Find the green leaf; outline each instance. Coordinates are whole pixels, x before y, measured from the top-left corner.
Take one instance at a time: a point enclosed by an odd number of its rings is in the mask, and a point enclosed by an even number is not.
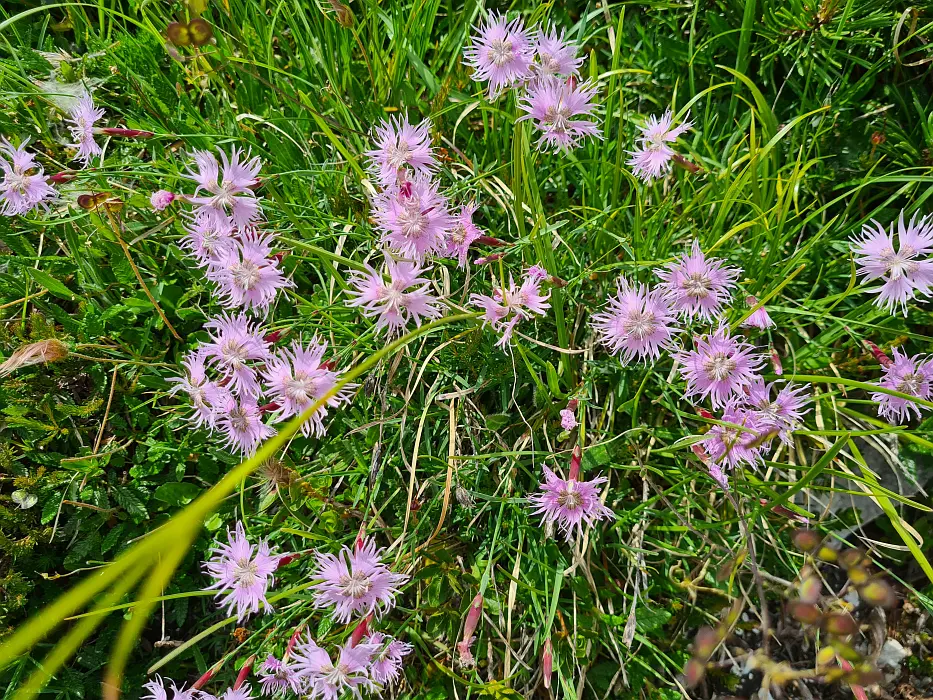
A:
[[[145,506],[145,502],[140,494],[139,489],[121,486],[115,486],[113,489],[114,498],[117,503],[126,510],[128,514],[135,518],[144,518],[148,517],[148,512]]]
[[[155,499],[162,501],[172,506],[186,505],[195,499],[201,493],[201,488],[195,484],[187,482],[173,482],[160,485],[155,491],[153,495]]]
[[[64,284],[47,273],[38,269],[28,267],[24,268],[35,282],[52,294],[56,296],[69,301],[73,300],[75,296]]]

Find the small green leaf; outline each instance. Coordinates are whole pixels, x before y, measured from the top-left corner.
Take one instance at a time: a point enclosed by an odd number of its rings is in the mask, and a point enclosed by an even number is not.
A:
[[[155,499],[162,501],[172,506],[186,505],[192,501],[200,494],[201,490],[196,484],[185,482],[174,482],[162,484],[158,487],[153,494]]]
[[[27,267],[26,270],[33,280],[53,295],[69,301],[74,299],[75,295],[61,282],[42,270]]]

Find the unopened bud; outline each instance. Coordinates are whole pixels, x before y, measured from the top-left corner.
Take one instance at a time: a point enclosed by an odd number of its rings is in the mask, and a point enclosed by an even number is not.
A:
[[[698,408],[698,413],[704,418],[709,420],[713,420],[714,418],[713,414],[707,410],[703,408]]]
[[[75,179],[77,175],[74,171],[63,171],[53,175],[48,178],[48,182],[55,184],[63,184],[71,181]]]
[[[279,557],[277,561],[276,570],[286,566],[303,556],[303,553],[299,552],[297,553],[287,554]]]
[[[191,690],[199,690],[205,686],[213,677],[223,664],[223,659],[207,671],[199,678],[195,682],[191,687]]]
[[[267,334],[263,338],[264,341],[270,343],[274,343],[281,339],[284,334],[284,330],[277,330]]]
[[[256,659],[255,655],[248,658],[241,668],[232,687],[233,690],[237,690],[242,686],[249,674]]]
[[[573,447],[570,465],[569,474],[569,480],[576,480],[579,475],[582,459],[582,447],[578,444]]]
[[[294,631],[290,638],[283,656],[283,661],[288,658],[288,657],[293,650],[303,630],[304,625],[300,624]]]
[[[371,612],[367,617],[360,621],[351,634],[350,643],[350,648],[357,646],[362,640],[364,638],[370,636],[369,623],[373,618],[373,614]]]
[[[484,265],[493,262],[497,261],[504,257],[504,254],[500,253],[496,253],[491,255],[484,257],[477,258],[474,262],[475,265]]]
[[[280,405],[275,402],[271,402],[259,407],[260,412],[264,414],[271,413],[280,409]]]
[[[775,349],[773,345],[770,348],[770,357],[771,363],[775,373],[779,376],[783,374],[783,368],[781,360]]]
[[[126,138],[150,138],[154,136],[154,132],[135,129],[104,127],[102,128],[97,128],[94,130],[98,133],[111,136],[118,136]]]
[[[500,247],[508,245],[508,243],[497,238],[489,236],[484,235],[477,238],[475,242],[479,244],[494,247]]]
[[[873,355],[883,367],[889,367],[893,365],[893,361],[874,343],[867,340],[865,341]]]
[[[545,641],[542,657],[542,670],[543,680],[545,688],[550,688],[553,669],[553,658],[551,640],[549,639]]]

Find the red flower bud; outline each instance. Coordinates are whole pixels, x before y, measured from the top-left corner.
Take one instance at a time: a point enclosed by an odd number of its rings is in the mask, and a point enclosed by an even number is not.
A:
[[[714,416],[707,410],[703,408],[698,408],[698,413],[703,417],[709,420],[713,420]]]
[[[249,657],[240,670],[232,688],[234,690],[238,690],[242,685],[248,676],[256,659],[255,655]]]
[[[263,340],[269,343],[274,343],[278,341],[283,335],[285,331],[281,330],[277,330],[270,333],[264,336]]]
[[[304,624],[300,624],[294,631],[290,638],[285,651],[283,658],[283,660],[287,659],[290,654],[293,650],[303,630]]]
[[[497,261],[505,256],[501,253],[497,253],[485,257],[477,258],[474,262],[475,265],[482,265]]]
[[[280,556],[277,562],[276,570],[288,565],[303,556],[303,553],[299,552]]]
[[[373,618],[373,613],[370,613],[367,617],[360,621],[352,633],[350,640],[350,648],[354,647],[358,645],[364,637],[368,637],[370,634],[369,627],[369,623]]]
[[[69,182],[75,179],[77,175],[74,171],[63,171],[53,175],[48,178],[48,182],[55,184],[61,184]]]
[[[474,599],[468,612],[465,619],[462,641],[457,644],[457,648],[460,656],[460,661],[462,665],[472,665],[473,659],[470,649],[475,639],[474,634],[482,615],[483,595],[477,594]]]
[[[579,475],[582,458],[582,449],[579,444],[574,446],[570,463],[569,480],[576,480]]]
[[[97,130],[99,133],[112,136],[118,136],[128,138],[150,138],[154,136],[154,132],[135,129],[117,128],[105,127]]]
[[[773,345],[770,348],[770,356],[771,362],[775,372],[779,376],[783,374],[783,369],[780,357],[778,355]]]
[[[500,247],[508,245],[508,243],[497,238],[489,236],[484,235],[477,238],[475,242],[479,244],[484,245],[495,247]]]
[[[273,412],[279,409],[280,405],[275,402],[271,402],[259,407],[260,412],[264,414]]]
[[[545,688],[550,688],[553,669],[553,660],[551,640],[547,639],[544,645],[542,656],[542,670],[543,680]]]
[[[874,343],[871,341],[865,341],[873,355],[883,367],[889,367],[893,365],[893,361]]]

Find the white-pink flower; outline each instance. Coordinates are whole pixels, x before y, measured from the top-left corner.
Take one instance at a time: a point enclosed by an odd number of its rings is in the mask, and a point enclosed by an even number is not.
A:
[[[57,196],[56,190],[48,184],[49,177],[45,175],[42,167],[36,162],[34,154],[29,153],[26,149],[29,139],[25,139],[16,148],[5,138],[0,136],[0,168],[3,174],[3,179],[0,183],[0,214],[7,216],[23,215],[40,206],[48,208],[47,202]]]
[[[925,400],[930,400],[933,389],[933,358],[926,358],[919,355],[909,357],[897,348],[893,350],[894,360],[888,365],[883,367],[883,378],[878,382],[879,386]],[[889,421],[905,421],[910,419],[912,411],[919,419],[921,415],[921,406],[915,402],[908,399],[880,392],[872,393],[872,400],[878,402],[878,415]],[[928,410],[926,406],[922,410]]]
[[[610,298],[604,311],[592,315],[591,324],[598,334],[600,342],[607,346],[613,354],[620,354],[624,365],[636,358],[640,360],[657,359],[662,348],[668,347],[674,335],[679,329],[676,324],[676,316],[665,293],[659,289],[650,290],[643,284],[631,285],[625,277],[619,277],[616,295]]]
[[[482,230],[473,223],[473,215],[477,209],[477,204],[472,202],[462,205],[460,211],[457,215],[446,239],[446,255],[458,259],[458,265],[461,269],[465,267],[471,244],[483,235]]]
[[[206,360],[220,371],[223,378],[229,379],[232,390],[242,396],[256,397],[260,393],[256,370],[252,365],[251,361],[265,361],[270,359],[269,343],[263,339],[263,331],[244,314],[231,315],[224,313],[207,321],[204,326],[210,332],[210,340],[202,346],[201,351]]]
[[[690,254],[684,254],[679,259],[655,272],[662,282],[660,286],[670,297],[675,309],[679,310],[688,318],[700,317],[705,320],[711,320],[720,317],[731,297],[731,291],[741,273],[739,268],[726,265],[724,260],[716,258],[707,258],[702,251],[698,241],[694,239]]]
[[[539,148],[557,151],[568,151],[578,147],[584,137],[602,138],[596,121],[584,118],[591,116],[596,107],[592,100],[597,91],[596,86],[585,83],[579,84],[571,80],[566,81],[552,77],[534,81],[530,86],[527,93],[519,101],[518,105],[525,113],[516,121],[531,120],[540,133],[538,144]]]
[[[614,512],[602,504],[599,497],[602,485],[609,480],[605,477],[600,476],[588,481],[581,481],[574,477],[565,480],[559,477],[546,466],[543,468],[545,479],[539,486],[540,491],[528,497],[533,508],[532,513],[541,515],[546,523],[558,526],[563,533],[567,542],[571,542],[577,533],[582,534],[584,527],[593,527],[597,521],[616,518]]]
[[[430,123],[427,119],[414,126],[409,123],[407,116],[396,115],[382,121],[375,129],[375,149],[365,152],[370,160],[370,169],[381,184],[386,187],[396,184],[399,178],[399,171],[409,167],[420,175],[429,176],[437,164],[431,147]]]
[[[235,242],[208,264],[206,277],[217,284],[218,301],[227,308],[245,307],[250,310],[265,313],[276,297],[279,290],[292,285],[279,268],[278,259],[272,255],[271,241],[274,237],[250,230],[243,231]]]
[[[247,227],[261,217],[261,207],[258,199],[250,188],[258,183],[261,162],[258,156],[251,158],[248,153],[241,162],[242,151],[234,147],[229,156],[218,148],[222,163],[209,151],[195,151],[191,154],[195,162],[196,171],[189,168],[188,178],[198,184],[195,193],[187,198],[195,207],[195,214],[227,222],[238,228]]]
[[[764,306],[761,306],[750,315],[742,324],[743,327],[754,327],[763,330],[776,326]],[[753,307],[758,304],[758,300],[753,295],[746,297],[746,303],[749,307]]]
[[[492,296],[472,293],[469,303],[482,309],[484,322],[502,335],[496,345],[503,348],[508,346],[515,329],[520,322],[534,315],[544,315],[550,306],[547,302],[551,294],[542,294],[540,288],[543,279],[535,271],[536,265],[526,273],[521,285],[517,285],[511,277],[507,288],[495,288]]]
[[[339,648],[337,662],[333,661],[328,653],[308,636],[306,640],[296,645],[293,663],[299,675],[305,682],[305,690],[309,698],[325,700],[337,700],[346,690],[355,698],[361,697],[361,690],[367,690],[375,687],[369,676],[369,666],[374,650],[371,645],[363,643],[351,646],[350,642]]]
[[[104,116],[104,110],[96,107],[89,92],[85,88],[70,111],[68,120],[70,133],[75,142],[69,145],[77,149],[75,160],[81,161],[84,166],[88,165],[93,157],[100,156],[103,152],[102,148],[97,144],[94,138],[95,122]]]
[[[437,300],[430,291],[429,280],[420,276],[424,270],[415,262],[397,261],[386,255],[383,271],[379,272],[367,264],[365,272],[356,272],[350,281],[355,290],[348,292],[352,298],[347,304],[360,307],[365,317],[377,317],[377,329],[386,328],[390,337],[399,334],[413,321],[419,327],[424,319],[433,319],[442,316]]]
[[[628,153],[633,157],[628,161],[636,176],[647,183],[664,175],[671,170],[671,161],[676,153],[668,144],[675,142],[679,136],[692,128],[693,124],[687,119],[678,126],[674,128],[672,111],[668,109],[660,118],[652,115],[640,129],[642,133],[637,141],[636,150]]]
[[[190,223],[185,226],[186,233],[181,240],[181,244],[197,262],[198,266],[205,267],[234,252],[236,245],[236,241],[232,224],[227,220],[202,215],[194,218]]]
[[[561,76],[565,77],[576,76],[584,58],[578,56],[578,49],[577,45],[565,39],[565,30],[561,29],[559,35],[555,26],[548,29],[539,28],[535,34],[534,42],[535,62],[531,67],[536,77],[541,78]]]
[[[210,552],[211,556],[204,564],[204,568],[215,582],[205,590],[218,590],[217,597],[223,597],[219,604],[230,614],[235,613],[239,621],[259,611],[262,605],[267,612],[272,609],[266,597],[267,590],[274,582],[273,574],[278,566],[279,556],[272,554],[267,543],[261,540],[258,545],[251,544],[246,536],[243,523],[238,520],[233,531],[227,530],[227,543],[216,541]]]
[[[731,336],[727,325],[721,325],[715,333],[707,336],[694,338],[695,350],[673,353],[680,366],[680,373],[687,382],[686,397],[699,396],[701,400],[709,397],[714,408],[721,408],[732,397],[744,397],[743,389],[754,381],[766,359],[751,345],[738,338]]]
[[[214,406],[216,426],[224,432],[226,447],[247,456],[253,454],[262,442],[276,433],[275,429],[263,423],[263,410],[254,396],[244,394],[238,398],[228,391],[222,391]]]
[[[477,28],[471,45],[464,50],[464,63],[473,68],[473,77],[478,81],[488,82],[488,94],[491,99],[495,99],[503,90],[532,77],[531,65],[535,54],[535,48],[531,35],[525,29],[521,18],[509,21],[501,14],[490,12],[483,24]]]
[[[382,243],[397,254],[420,263],[429,255],[441,253],[445,248],[448,235],[455,225],[455,218],[449,213],[447,199],[439,192],[437,183],[422,175],[417,175],[413,178],[392,186],[373,196],[373,217],[383,233]]]

